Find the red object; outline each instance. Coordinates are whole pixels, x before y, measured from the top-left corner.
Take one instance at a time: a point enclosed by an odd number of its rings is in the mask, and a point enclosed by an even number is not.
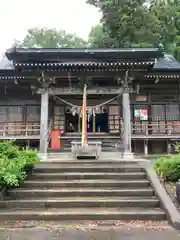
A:
[[[61,132],[62,134],[61,130],[57,129],[53,130],[52,129],[51,136],[51,149],[57,149],[61,148],[60,140]]]

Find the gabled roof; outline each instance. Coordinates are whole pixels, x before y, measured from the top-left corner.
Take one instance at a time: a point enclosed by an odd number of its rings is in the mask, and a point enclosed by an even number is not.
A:
[[[160,57],[154,65],[153,68],[153,70],[170,71],[177,71],[179,70],[180,72],[180,63],[171,55],[165,54],[164,57]]]
[[[3,70],[14,70],[14,67],[12,62],[8,60],[8,59],[5,55],[1,58],[0,63],[0,71]]]

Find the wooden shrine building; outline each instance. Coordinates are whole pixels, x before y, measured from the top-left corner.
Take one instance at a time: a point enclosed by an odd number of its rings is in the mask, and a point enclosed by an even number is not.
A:
[[[66,143],[79,136],[81,131],[81,116],[82,94],[84,84],[87,84],[87,95],[88,135],[95,138],[110,139],[114,141],[110,148],[119,149],[127,155],[132,152],[159,153],[172,151],[172,142],[180,140],[180,63],[171,56],[164,53],[162,49],[84,49],[33,49],[14,48],[7,50],[0,63],[0,139],[14,139],[38,148],[40,142],[40,150],[43,154],[49,146],[51,130],[57,128],[63,130],[61,149],[65,148]]]

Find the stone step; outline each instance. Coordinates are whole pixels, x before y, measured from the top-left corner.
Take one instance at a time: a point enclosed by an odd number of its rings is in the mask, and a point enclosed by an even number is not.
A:
[[[138,161],[134,160],[128,160],[128,161],[120,159],[116,160],[106,159],[95,160],[91,159],[92,160],[85,159],[81,160],[75,159],[76,160],[70,159],[59,159],[57,155],[57,158],[54,158],[53,154],[50,158],[48,156],[48,160],[38,162],[38,166],[40,166],[45,164],[51,166],[55,164],[56,166],[57,164],[64,165],[72,165],[74,166],[80,164],[87,165],[85,164],[98,165],[105,165],[109,164],[112,165],[127,166],[131,166],[135,167],[136,165],[138,168]]]
[[[31,177],[37,180],[38,179],[45,179],[46,181],[51,180],[61,180],[84,179],[120,179],[118,180],[123,179],[132,179],[130,180],[144,179],[146,178],[146,174],[143,172],[126,173],[122,173],[106,172],[107,173],[101,172],[93,172],[89,173],[79,172],[67,172],[65,173],[33,173]]]
[[[120,152],[122,151],[123,153],[124,149],[123,146],[115,144],[108,144],[104,145],[103,143],[101,150],[103,152],[109,152],[111,151],[116,152]],[[68,145],[64,145],[63,148],[59,149],[50,149],[49,147],[48,152],[49,153],[66,153],[71,152],[71,146],[70,144]]]
[[[36,180],[27,180],[23,183],[22,187],[25,188],[34,188],[32,187],[39,188],[62,188],[68,188],[75,187],[73,188],[90,187],[97,187],[102,188],[100,187],[108,188],[106,187],[117,188],[145,188],[150,186],[150,184],[148,180],[138,180],[132,181],[112,180],[80,180],[76,180],[52,181],[48,181],[45,179],[40,181]]]
[[[160,203],[158,199],[154,198],[140,198],[134,197],[133,199],[127,198],[113,197],[115,198],[108,198],[108,197],[100,199],[99,197],[84,198],[71,197],[73,198],[53,198],[43,199],[45,198],[39,199],[27,199],[13,200],[5,201],[1,200],[0,203],[0,208],[6,208],[25,209],[42,208],[46,209],[51,208],[76,208],[85,207],[89,208],[100,207],[100,208],[105,207],[109,208],[114,207],[138,207],[155,208],[160,207]]]
[[[107,196],[112,197],[119,196],[123,197],[124,196],[128,197],[141,196],[147,196],[151,197],[155,194],[154,193],[153,189],[149,187],[150,188],[130,189],[131,188],[125,189],[119,189],[95,188],[63,188],[57,189],[59,188],[45,189],[33,189],[35,188],[29,189],[18,188],[16,189],[12,189],[8,191],[8,195],[13,199],[18,197],[19,198],[25,198],[34,197],[38,198],[45,197],[82,197],[89,196],[95,197],[93,196],[105,197]]]
[[[96,165],[90,164],[86,164],[80,163],[82,164],[57,164],[51,165],[51,166],[46,164],[40,165],[35,167],[33,171],[36,172],[44,173],[61,172],[84,172],[121,172],[144,172],[144,169],[139,167],[128,166],[120,166],[117,164],[106,165],[104,164]]]
[[[149,209],[143,208],[86,208],[71,208],[59,209],[61,208],[55,209],[52,208],[44,210],[45,209],[25,210],[18,210],[14,209],[14,210],[10,209],[2,210],[0,212],[0,219],[4,221],[13,220],[22,220],[26,221],[33,220],[53,221],[57,220],[64,220],[62,221],[69,220],[157,220],[155,221],[165,220],[166,218],[165,212],[158,208]]]

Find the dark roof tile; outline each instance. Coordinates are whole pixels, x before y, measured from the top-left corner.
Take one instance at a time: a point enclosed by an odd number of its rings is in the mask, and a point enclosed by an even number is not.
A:
[[[165,54],[164,57],[160,57],[154,65],[153,69],[156,70],[180,70],[180,63],[171,55]]]

